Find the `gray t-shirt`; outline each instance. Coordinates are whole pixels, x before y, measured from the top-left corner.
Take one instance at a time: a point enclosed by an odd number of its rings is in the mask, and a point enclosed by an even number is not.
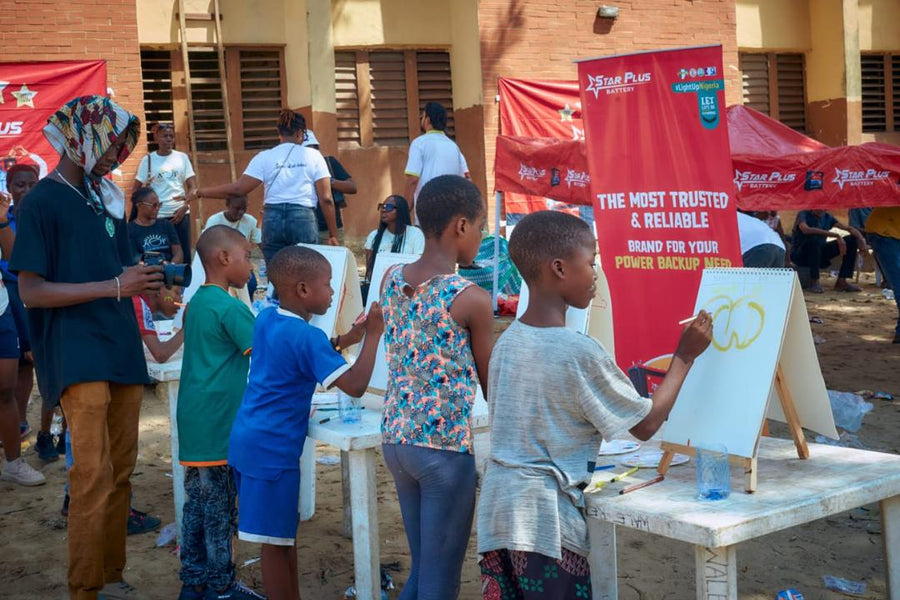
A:
[[[638,395],[631,383],[597,341],[566,328],[538,328],[526,325],[517,320],[502,335],[494,348],[490,364],[488,397],[491,425],[491,455],[484,478],[477,511],[478,553],[504,548],[532,552],[559,559],[562,547],[585,556],[589,553],[587,526],[581,511],[585,501],[578,485],[589,480],[587,461],[595,459],[602,438],[610,439],[638,424],[650,411],[651,401]]]

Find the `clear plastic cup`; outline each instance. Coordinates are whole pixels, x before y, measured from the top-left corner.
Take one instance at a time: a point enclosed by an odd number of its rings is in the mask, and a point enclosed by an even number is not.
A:
[[[696,466],[698,499],[711,501],[727,499],[731,491],[730,478],[731,472],[728,452],[726,447],[721,444],[709,444],[704,447],[697,447],[696,456]]]
[[[339,390],[338,397],[339,416],[342,423],[352,424],[361,422],[361,399],[353,397]]]

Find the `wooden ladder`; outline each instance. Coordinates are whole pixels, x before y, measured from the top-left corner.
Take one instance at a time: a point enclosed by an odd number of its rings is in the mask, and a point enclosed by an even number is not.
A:
[[[190,144],[192,159],[199,165],[197,150],[197,135],[194,117],[191,78],[187,37],[187,22],[204,22],[213,21],[215,26],[215,46],[218,57],[219,79],[221,87],[228,158],[232,182],[237,179],[234,147],[232,135],[231,118],[228,97],[224,46],[222,36],[221,15],[220,11],[219,0],[213,0],[213,14],[199,13],[185,13],[185,0],[178,0],[178,15],[180,35],[180,47],[184,69]],[[203,215],[201,203],[199,212]]]

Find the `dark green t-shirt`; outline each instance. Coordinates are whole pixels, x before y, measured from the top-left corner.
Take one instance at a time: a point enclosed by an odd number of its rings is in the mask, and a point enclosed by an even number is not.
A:
[[[229,438],[234,418],[242,400],[247,383],[255,317],[246,305],[216,285],[205,285],[199,288],[191,300],[185,315],[183,360],[178,399],[177,416],[180,462],[194,466],[210,466],[227,464]]]
[[[38,385],[46,406],[55,406],[67,386],[77,383],[104,381],[126,384],[145,384],[150,382],[131,298],[104,298],[62,308],[30,308],[28,314]],[[124,266],[134,264],[129,237],[124,220],[114,218],[105,212],[98,214],[72,188],[46,177],[38,183],[23,200],[18,210],[17,236],[10,265],[12,271],[35,273],[51,283],[85,283],[111,280],[122,274]]]

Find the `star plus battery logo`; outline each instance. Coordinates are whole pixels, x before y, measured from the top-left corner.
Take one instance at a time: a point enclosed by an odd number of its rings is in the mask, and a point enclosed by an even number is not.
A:
[[[831,181],[838,184],[840,189],[843,189],[845,184],[856,187],[863,186],[870,186],[879,181],[888,180],[890,177],[890,171],[880,171],[875,169],[859,170],[841,169],[835,168],[835,178]]]
[[[581,188],[587,187],[590,182],[590,177],[588,173],[570,169],[567,169],[567,173],[565,180],[567,187],[571,188],[573,186]]]
[[[735,175],[734,182],[738,190],[742,190],[745,185],[750,189],[773,189],[779,185],[796,182],[796,174],[773,171],[766,173],[747,171],[735,170]]]
[[[588,84],[585,88],[585,92],[592,92],[596,100],[601,92],[608,94],[628,93],[634,91],[636,85],[647,84],[651,82],[651,72],[637,73],[628,71],[622,74],[612,76],[602,75],[588,75]]]
[[[519,172],[520,180],[537,181],[545,176],[547,172],[546,169],[541,169],[520,163],[520,167]]]
[[[21,135],[23,131],[23,126],[24,122],[18,121],[0,121],[0,138],[16,137]]]

